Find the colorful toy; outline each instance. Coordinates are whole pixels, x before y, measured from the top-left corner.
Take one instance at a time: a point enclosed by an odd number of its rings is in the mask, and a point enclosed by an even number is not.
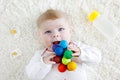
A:
[[[68,47],[68,42],[66,40],[62,40],[62,41],[61,40],[59,44],[53,44],[53,47],[52,48],[56,55],[56,56],[53,58],[53,61],[55,61],[56,63],[60,63],[60,65],[58,66],[58,69],[60,72],[65,72],[67,68],[69,71],[72,71],[76,69],[77,66],[76,66],[76,63],[74,62],[71,63],[71,59],[73,56],[72,56],[73,52],[71,50],[69,50],[67,48]],[[69,65],[68,64],[69,64]],[[64,66],[63,66],[64,65]],[[67,67],[68,66],[68,67]]]
[[[60,46],[57,44],[55,44],[52,46],[52,50],[55,52],[56,47]]]
[[[67,70],[67,66],[61,63],[60,65],[59,63],[58,70],[61,72],[65,72]]]
[[[69,50],[65,50],[64,55],[65,58],[69,59],[73,58],[72,57],[73,52]]]
[[[56,56],[53,58],[53,62],[54,61],[57,63],[61,63],[62,57],[58,56]]]
[[[62,47],[58,46],[55,48],[55,52],[57,56],[62,56],[64,52],[64,49]]]
[[[61,40],[63,41],[60,41],[59,45],[65,49],[67,48],[68,44],[69,43],[65,40]]]
[[[67,65],[67,69],[70,71],[72,71],[76,69],[77,67],[76,63],[72,61],[73,62],[71,62]]]
[[[71,62],[71,59],[67,59],[64,57],[62,58],[62,62],[65,66],[66,65],[70,62]]]

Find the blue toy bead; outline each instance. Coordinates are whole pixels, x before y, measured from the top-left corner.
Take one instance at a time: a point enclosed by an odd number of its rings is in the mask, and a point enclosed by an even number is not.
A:
[[[57,56],[62,56],[64,51],[64,49],[63,48],[58,46],[58,47],[55,48],[55,52]]]
[[[52,49],[55,53],[55,49],[60,45],[57,44],[54,44],[52,47]]]
[[[59,44],[59,46],[63,47],[64,49],[67,48],[68,44],[69,43],[65,40],[61,40]]]

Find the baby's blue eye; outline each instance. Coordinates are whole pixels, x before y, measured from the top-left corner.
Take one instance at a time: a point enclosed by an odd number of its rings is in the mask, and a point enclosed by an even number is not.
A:
[[[58,31],[66,30],[64,28],[59,28]]]
[[[53,32],[50,31],[46,31],[45,34],[49,34]]]

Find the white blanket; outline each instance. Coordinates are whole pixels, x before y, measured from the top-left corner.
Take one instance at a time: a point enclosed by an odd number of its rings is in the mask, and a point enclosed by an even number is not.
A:
[[[69,17],[72,22],[73,26],[74,26],[72,39],[77,41],[79,40],[89,45],[97,47],[102,51],[102,60],[99,66],[89,66],[88,65],[87,70],[88,80],[120,80],[119,75],[120,77],[120,33],[114,38],[108,39],[90,22],[87,19],[87,14],[90,14],[85,12],[86,9],[89,8],[89,10],[96,10],[100,12],[102,14],[106,15],[106,17],[112,23],[120,30],[120,0],[0,0],[0,80],[28,80],[28,79],[24,73],[24,70],[26,65],[34,54],[37,49],[42,48],[40,44],[40,40],[37,33],[36,21],[38,16],[44,12],[46,10],[51,8],[60,10],[68,14]],[[83,6],[83,4],[84,1],[88,4]],[[94,69],[90,68],[94,67]]]

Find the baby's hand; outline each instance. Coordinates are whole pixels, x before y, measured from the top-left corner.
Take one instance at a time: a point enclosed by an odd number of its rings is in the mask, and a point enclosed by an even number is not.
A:
[[[57,62],[52,61],[53,57],[55,57],[55,54],[53,53],[44,57],[43,58],[44,63],[49,64],[55,64]]]
[[[79,57],[81,53],[79,46],[78,48],[77,45],[76,46],[73,42],[69,42],[71,43],[68,45],[68,50],[72,50],[73,52],[72,56],[75,57]]]

